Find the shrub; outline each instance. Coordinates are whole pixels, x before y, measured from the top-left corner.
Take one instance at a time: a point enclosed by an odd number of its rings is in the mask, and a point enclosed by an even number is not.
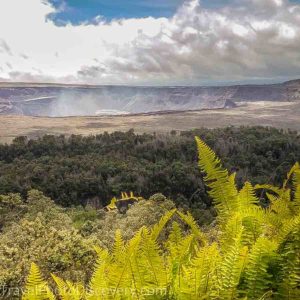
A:
[[[169,211],[152,227],[141,227],[128,242],[124,241],[120,230],[116,231],[114,244],[111,250],[95,247],[98,257],[93,275],[86,289],[81,283],[72,283],[59,278],[53,273],[52,277],[58,288],[58,295],[62,299],[220,299],[300,299],[300,164],[295,164],[280,187],[261,185],[253,187],[250,182],[245,182],[241,189],[237,188],[234,174],[229,174],[215,154],[204,142],[196,138],[199,154],[199,164],[201,171],[205,174],[204,179],[217,211],[218,215],[215,227],[208,232],[202,232],[191,215],[182,213],[174,209]],[[23,299],[54,299],[55,296],[43,279],[37,266],[32,264]],[[256,189],[266,191],[270,202],[267,208],[260,207]],[[172,229],[166,241],[159,241],[159,237],[166,225],[176,215],[177,221],[173,222]],[[183,231],[178,222],[178,218],[190,227],[188,232]]]

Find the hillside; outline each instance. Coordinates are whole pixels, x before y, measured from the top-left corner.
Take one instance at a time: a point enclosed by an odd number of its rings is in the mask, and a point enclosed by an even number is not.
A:
[[[143,113],[167,111],[178,111],[233,108],[247,102],[266,101],[287,102],[300,100],[300,87],[299,80],[296,80],[279,84],[263,85],[245,85],[202,87],[153,87],[123,86],[100,86],[70,85],[11,83],[0,83],[0,114],[11,114],[33,116],[47,116],[54,117],[77,116],[114,115]]]

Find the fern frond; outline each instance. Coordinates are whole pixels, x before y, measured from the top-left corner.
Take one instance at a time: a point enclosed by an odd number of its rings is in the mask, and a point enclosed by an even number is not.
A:
[[[140,254],[138,250],[140,245],[142,230],[140,230],[125,246],[124,252],[122,257],[117,258],[113,258],[108,267],[107,275],[109,286],[111,290],[112,298],[115,299],[118,295],[119,291],[130,287],[130,288],[134,286],[138,294],[139,290],[138,285],[139,283],[135,276],[134,272],[137,270],[134,267],[134,257]]]
[[[220,268],[220,273],[218,277],[218,282],[217,291],[220,299],[236,299],[240,293],[238,288],[242,278],[242,274],[245,268],[248,255],[248,248],[242,245],[241,240],[241,232],[235,239],[233,243],[224,254],[223,257]]]
[[[183,237],[183,233],[181,229],[179,224],[177,222],[173,222],[172,227],[172,229],[165,244],[168,251],[171,253],[173,249],[178,247]]]
[[[178,299],[184,298],[184,296],[190,297],[190,299],[217,299],[216,294],[217,270],[221,263],[221,256],[218,249],[218,245],[214,242],[212,245],[204,247],[199,248],[196,253],[195,257],[191,260],[191,264],[189,264],[183,268],[181,289],[179,290]]]
[[[180,217],[190,228],[193,234],[200,240],[203,245],[206,245],[207,243],[207,239],[206,237],[199,227],[197,223],[193,217],[189,212],[186,214],[184,214],[179,211],[177,211],[177,213]]]
[[[38,267],[35,263],[32,263],[31,266],[29,274],[27,278],[27,280],[25,288],[25,292],[22,297],[22,300],[53,300],[54,296],[47,284],[43,279],[41,275],[40,271]]]
[[[228,178],[230,184],[233,188],[234,190],[234,194],[238,194],[238,190],[236,184],[236,172],[235,172],[231,174],[230,174]]]
[[[170,288],[170,295],[176,295],[176,291],[180,291],[185,285],[182,285],[184,274],[184,266],[188,264],[190,260],[193,255],[193,248],[194,236],[191,234],[181,240],[181,241],[177,247],[171,251],[173,255],[169,257],[169,268],[170,272],[168,272],[169,276]]]
[[[289,235],[292,233],[297,231],[300,227],[300,215],[299,215],[295,217],[290,219],[290,220],[285,221],[283,225],[280,229],[277,236],[277,241],[280,243],[282,243],[287,237]]]
[[[172,209],[174,210],[169,211],[163,216],[161,217],[160,221],[156,224],[155,224],[151,230],[151,237],[153,240],[157,240],[161,232],[166,225],[167,223],[172,217],[175,214],[176,210],[177,209]]]
[[[299,214],[300,212],[300,183],[298,186],[297,184],[294,194],[294,198],[292,202],[291,203],[294,216],[295,215]]]
[[[285,190],[288,183],[292,177],[294,173],[299,171],[300,169],[299,163],[297,161],[289,171],[285,180],[284,181],[282,189]]]
[[[276,251],[278,246],[277,243],[271,241],[263,237],[262,237],[257,240],[250,253],[248,263],[246,268],[245,281],[247,296],[249,300],[253,299],[254,300],[261,298],[265,293],[269,291],[271,287],[271,283],[272,275],[268,271],[268,269],[272,260],[276,259]]]
[[[72,300],[80,300],[85,298],[85,290],[82,284],[75,284],[69,281],[66,281],[66,283],[69,289],[71,297]]]
[[[111,259],[110,259],[108,251],[100,248],[101,247],[95,247],[95,251],[97,252],[98,257],[96,262],[95,269],[89,284],[89,290],[87,296],[87,300],[96,300],[102,297],[103,297],[103,295],[109,287],[107,275],[108,266],[109,266]]]
[[[112,257],[116,260],[123,258],[124,254],[125,247],[124,242],[122,238],[122,235],[120,230],[117,230],[115,234],[115,240],[113,248]]]
[[[295,191],[296,189],[296,188],[300,186],[300,168],[298,171],[297,169],[294,173],[293,180],[293,184]]]
[[[237,238],[241,243],[241,238],[243,230],[244,229],[242,223],[242,215],[238,213],[234,215],[230,218],[229,218],[224,226],[222,226],[222,230],[220,233],[219,239],[220,247],[222,254],[226,253],[231,248],[233,244],[236,244]]]
[[[255,190],[259,190],[259,189],[268,191],[272,191],[275,194],[280,195],[281,191],[281,189],[280,188],[270,184],[256,184],[254,187]]]
[[[243,229],[242,240],[243,244],[248,246],[251,250],[252,245],[254,245],[258,238],[263,234],[264,230],[264,224],[261,219],[260,219],[255,216],[248,216],[243,218],[242,223],[244,230]]]
[[[68,281],[66,282],[62,279],[53,274],[51,274],[53,279],[55,282],[58,289],[59,296],[61,300],[81,300],[82,298],[82,292],[83,288],[79,288],[79,286],[75,286],[75,285]]]
[[[257,239],[267,228],[266,223],[266,212],[261,206],[257,205],[251,205],[240,208],[239,212],[234,215],[230,218],[228,220],[225,226],[223,226],[223,230],[222,237],[224,237],[228,240],[232,239],[236,237],[239,230],[239,226],[242,226],[242,233],[241,240],[242,244],[251,248]]]
[[[233,177],[229,177],[227,170],[223,168],[220,160],[215,154],[210,147],[203,142],[199,137],[195,137],[198,149],[199,155],[199,166],[202,172],[206,174],[204,178],[205,183],[210,189],[209,194],[212,198],[216,207],[218,210],[220,215],[226,216],[236,210],[237,206],[237,190],[235,185],[233,181]]]
[[[300,217],[299,215],[296,221],[295,219],[285,231],[285,235],[279,247],[279,253],[281,257],[280,277],[281,281],[279,287],[279,292],[282,298],[287,299],[300,299]]]
[[[167,287],[167,283],[168,277],[167,279],[166,265],[164,259],[163,259],[161,250],[157,242],[147,228],[144,228],[143,233],[143,238],[141,244],[141,255],[139,259],[139,262],[142,269],[147,270],[144,274],[144,279],[147,286],[151,288],[163,288]]]
[[[61,299],[62,300],[70,300],[72,299],[70,295],[69,294],[68,289],[69,291],[67,284],[60,278],[53,274],[51,274],[51,275],[53,279],[56,284],[58,290],[59,296]]]
[[[291,204],[292,206],[291,208],[294,214],[295,215],[299,214],[300,210],[300,167],[298,164],[298,168],[293,174],[293,184],[294,198]]]
[[[142,234],[145,228],[141,228],[129,242],[127,251],[129,254],[129,270],[128,270],[130,278],[132,290],[134,290],[135,294],[138,299],[141,292],[141,291],[145,285],[145,280],[144,276],[145,273],[141,266],[139,262],[140,256],[140,246],[142,239]]]
[[[239,191],[238,196],[238,201],[240,208],[248,208],[253,205],[257,205],[259,203],[259,199],[257,197],[255,193],[255,189],[253,187],[250,182],[246,182],[241,190]]]
[[[269,207],[269,211],[278,216],[278,221],[284,222],[292,217],[291,202],[291,200],[290,189],[286,189],[280,196],[276,197],[272,195],[268,194],[268,198],[269,198],[271,203]]]

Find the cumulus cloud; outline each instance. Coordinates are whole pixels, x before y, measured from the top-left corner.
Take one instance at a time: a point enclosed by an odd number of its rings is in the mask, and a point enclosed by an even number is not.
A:
[[[57,26],[48,16],[56,13],[56,9],[46,1],[34,0],[21,1],[17,0],[1,0],[0,5],[0,76],[3,80],[28,81],[73,82],[96,84],[197,84],[236,80],[243,81],[298,77],[300,73],[300,6],[285,0],[240,0],[239,4],[217,9],[205,9],[198,0],[186,1],[171,18],[150,18],[113,20],[107,23],[102,17],[91,24]],[[18,53],[26,53],[26,58]]]

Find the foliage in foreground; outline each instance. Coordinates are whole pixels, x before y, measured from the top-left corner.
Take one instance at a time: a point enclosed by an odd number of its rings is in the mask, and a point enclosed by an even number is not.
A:
[[[72,283],[52,275],[53,280],[56,284],[59,299],[262,299],[300,299],[300,168],[298,163],[294,165],[280,188],[269,185],[261,185],[254,187],[247,181],[241,190],[237,190],[234,174],[229,175],[211,149],[197,137],[200,169],[206,174],[204,178],[218,213],[217,223],[215,228],[206,233],[200,230],[191,216],[175,210],[170,211],[151,229],[145,227],[141,228],[129,242],[124,242],[120,231],[116,232],[114,248],[110,251],[97,247],[96,251],[98,256],[94,272],[89,284],[86,288],[80,283]],[[37,266],[32,264],[23,299],[55,299],[55,294],[43,279]],[[182,232],[179,222],[173,222],[173,227],[166,241],[160,242],[159,237],[166,223],[176,215],[190,228],[188,233]],[[269,202],[268,208],[260,207],[255,189],[267,191]]]
[[[60,277],[67,278],[74,282],[80,281],[87,282],[91,276],[96,255],[92,247],[97,245],[101,247],[111,249],[114,242],[115,231],[120,228],[124,240],[128,241],[143,225],[150,227],[157,223],[164,214],[175,207],[172,201],[156,194],[148,200],[142,200],[131,206],[124,214],[116,210],[105,213],[103,210],[96,210],[90,207],[63,208],[55,204],[50,198],[46,197],[39,191],[33,190],[28,193],[26,199],[17,194],[0,195],[0,300],[2,295],[2,286],[7,292],[6,298],[10,299],[13,289],[24,285],[24,280],[28,272],[29,267],[28,262],[34,261],[43,270],[44,274],[50,276],[53,272]]]

